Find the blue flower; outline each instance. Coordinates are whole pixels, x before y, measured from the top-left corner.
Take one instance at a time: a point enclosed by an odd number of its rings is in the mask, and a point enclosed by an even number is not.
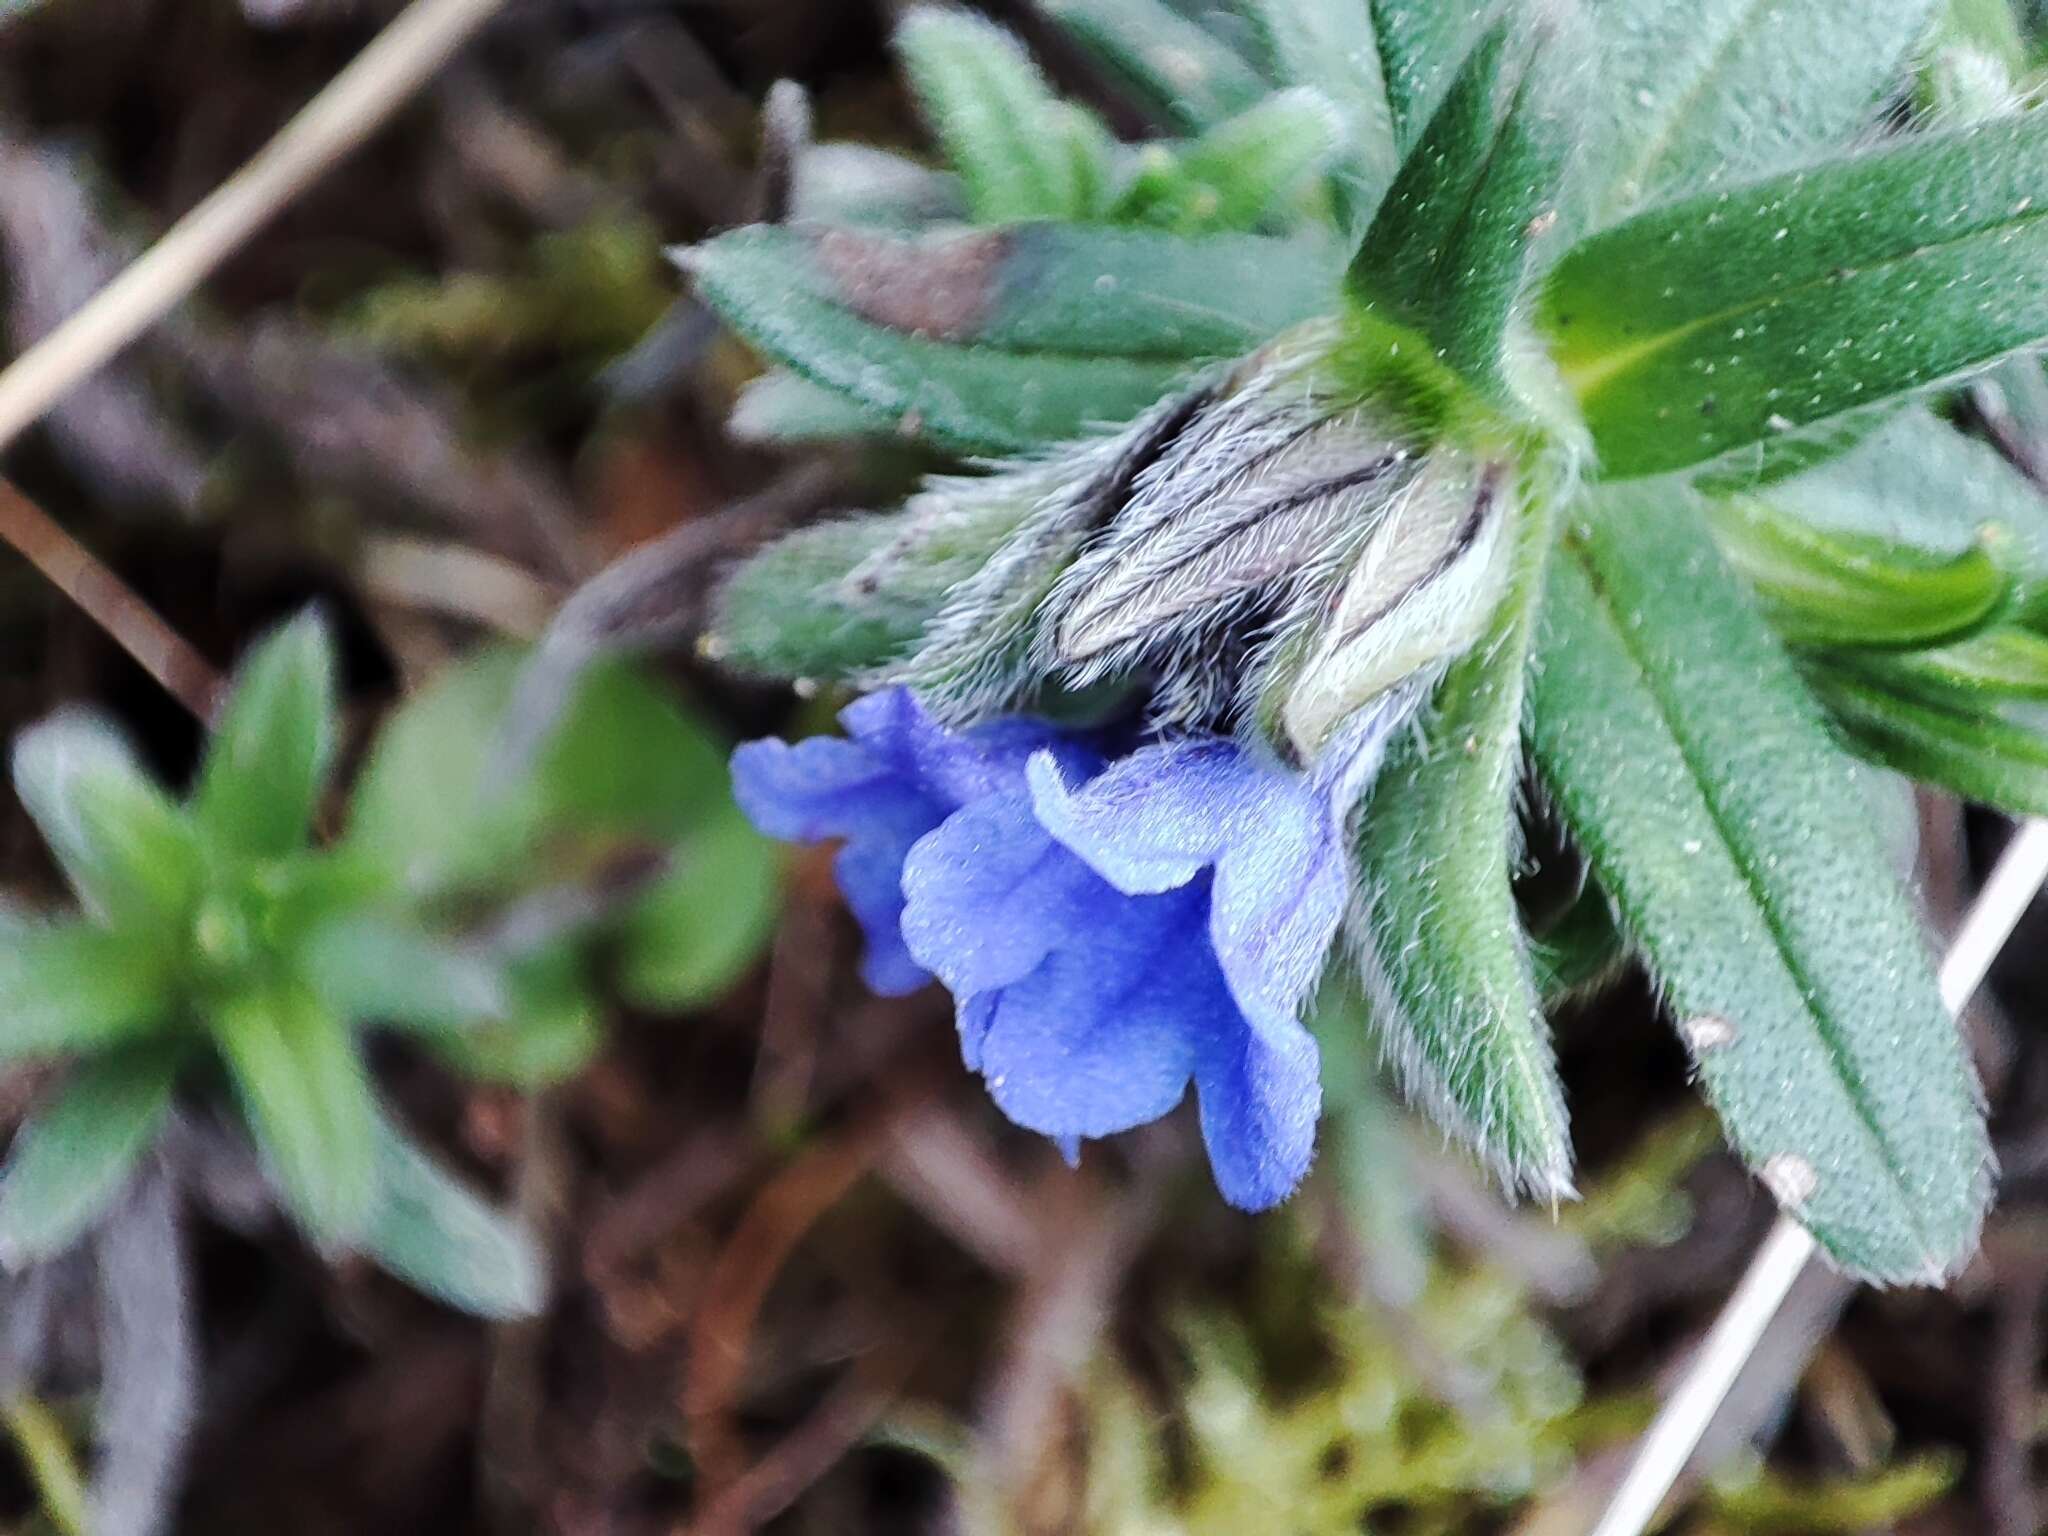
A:
[[[1249,1210],[1271,1206],[1292,1191],[1310,1164],[1320,1103],[1317,1049],[1297,1014],[1318,977],[1347,896],[1337,807],[1320,786],[1215,737],[1153,742],[1110,762],[1104,742],[1018,719],[951,733],[933,724],[904,690],[861,699],[841,716],[849,738],[748,744],[734,756],[738,800],[766,832],[801,841],[844,838],[837,877],[869,940],[865,974],[878,991],[906,992],[933,974],[955,994],[963,1054],[1010,1118],[1069,1147],[1158,1119],[1195,1088],[1211,1163],[1226,1199]]]

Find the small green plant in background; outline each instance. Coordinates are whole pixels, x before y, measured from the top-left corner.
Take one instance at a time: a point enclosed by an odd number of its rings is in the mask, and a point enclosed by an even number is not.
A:
[[[420,1149],[380,1099],[365,1054],[366,1029],[402,1030],[463,1074],[535,1087],[576,1070],[598,1040],[597,940],[613,952],[622,992],[648,1007],[683,1009],[715,996],[757,953],[775,909],[775,860],[723,793],[720,751],[658,688],[625,666],[589,678],[532,767],[495,786],[488,770],[519,657],[488,652],[462,664],[390,715],[354,791],[343,835],[324,846],[313,836],[339,747],[334,658],[326,624],[310,611],[257,646],[236,678],[190,795],[181,802],[149,777],[110,720],[69,708],[19,736],[14,748],[14,784],[81,902],[76,916],[15,919],[0,944],[0,1050],[9,1062],[67,1059],[71,1065],[19,1134],[0,1178],[0,1260],[12,1269],[57,1258],[109,1210],[187,1096],[232,1104],[285,1211],[324,1253],[360,1252],[452,1304],[487,1315],[520,1315],[539,1306],[545,1280],[530,1239]],[[583,877],[624,845],[643,849],[664,867],[615,912],[582,899]]]
[[[913,10],[898,47],[947,169],[867,158],[836,202],[821,190],[846,146],[799,146],[790,222],[739,229],[681,254],[699,294],[770,362],[735,427],[764,440],[895,433],[980,469],[931,480],[901,508],[804,529],[755,556],[728,584],[707,648],[748,671],[879,691],[847,717],[864,761],[896,751],[878,700],[901,688],[969,753],[1024,714],[1062,721],[1064,751],[1105,756],[1126,814],[1208,792],[1125,766],[1190,750],[1263,764],[1265,794],[1319,793],[1343,833],[1350,896],[1340,924],[1371,1006],[1365,1032],[1323,1048],[1377,1052],[1411,1097],[1515,1187],[1554,1200],[1572,1191],[1573,1159],[1545,1003],[1636,958],[1660,987],[1730,1143],[1843,1269],[1878,1281],[1939,1281],[1972,1250],[1992,1185],[1981,1106],[1874,804],[1895,772],[2013,812],[2048,812],[2048,515],[2011,447],[2044,424],[2038,347],[2048,336],[2048,127],[2024,96],[2025,34],[2004,8],[1916,0],[1448,5],[1391,0],[1045,0],[1040,9],[1095,55],[1171,136],[1134,148],[1053,91],[1019,45],[953,11]],[[854,902],[879,952],[895,944],[956,987],[970,1064],[1022,986],[951,946],[925,892],[981,887],[927,850],[902,863],[903,935],[869,884]],[[1176,880],[1106,820],[1080,826],[1037,768],[1022,838],[1052,837],[1125,894],[1132,923]],[[1160,1111],[1058,1097],[1061,1052],[1088,1048],[1048,1014],[1032,1079],[990,1070],[990,1089],[1031,1127],[1073,1142]],[[1517,894],[1524,778],[1535,780],[1591,873],[1589,896],[1553,925]],[[858,815],[804,799],[826,753],[747,762],[765,818],[793,836],[880,836]],[[1242,1158],[1299,1177],[1314,1082],[1293,1105]],[[1260,1050],[1284,1038],[1249,972],[1230,977]],[[1350,774],[1333,765],[1366,721],[1385,752]],[[1107,718],[1146,743],[1131,760],[1087,734]],[[1291,961],[1283,991],[1305,1007],[1307,968]],[[1235,1132],[1209,1138],[1221,1176]]]

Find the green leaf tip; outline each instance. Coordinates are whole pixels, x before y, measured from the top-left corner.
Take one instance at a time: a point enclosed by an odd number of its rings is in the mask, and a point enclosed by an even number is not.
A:
[[[337,664],[329,626],[318,608],[310,608],[257,643],[239,669],[208,748],[193,798],[194,817],[209,834],[245,855],[279,857],[305,844],[338,746]]]

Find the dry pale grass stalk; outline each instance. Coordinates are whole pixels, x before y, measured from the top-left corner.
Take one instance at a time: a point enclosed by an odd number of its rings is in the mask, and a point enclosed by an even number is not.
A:
[[[0,448],[4,448],[76,386],[182,300],[255,231],[378,127],[499,7],[504,0],[417,0],[367,46],[257,154],[55,330],[0,373]]]

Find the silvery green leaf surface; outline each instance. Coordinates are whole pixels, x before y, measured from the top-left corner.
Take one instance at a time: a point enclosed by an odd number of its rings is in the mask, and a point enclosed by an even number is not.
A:
[[[496,1210],[400,1131],[380,1112],[374,1126],[379,1190],[375,1211],[362,1239],[363,1251],[407,1283],[460,1310],[489,1318],[524,1318],[540,1311],[546,1292],[545,1262],[532,1235],[516,1217]]]
[[[1038,219],[1084,219],[1098,211],[1110,173],[1106,131],[1086,132],[1082,110],[1056,96],[1013,33],[964,11],[921,6],[911,10],[894,34],[894,43],[922,111],[964,187],[971,218],[983,224]]]
[[[413,692],[386,720],[354,785],[344,847],[386,868],[409,889],[427,894],[500,879],[537,831],[541,809],[532,783],[512,784],[493,796],[480,793],[498,727],[518,675],[519,656],[507,650],[489,650],[470,656]]]
[[[1009,454],[1127,419],[1155,401],[1195,364],[1241,354],[1326,306],[1342,256],[1317,239],[1218,235],[1191,239],[1139,230],[1035,225],[906,240],[866,231],[752,227],[723,235],[682,255],[701,296],[753,345],[798,375],[859,401],[865,412],[962,453]]]
[[[54,1257],[68,1247],[111,1205],[156,1137],[168,1113],[182,1052],[177,1046],[155,1043],[119,1047],[79,1063],[64,1079],[49,1102],[38,1107],[17,1134],[0,1177],[0,1265],[12,1270]]]
[[[1215,34],[1161,0],[1036,0],[1038,9],[1084,44],[1148,109],[1181,130],[1198,132],[1248,108],[1264,94],[1268,85],[1243,56]]]
[[[2034,630],[2008,624],[1989,628],[1950,644],[1873,658],[1912,687],[1963,702],[1975,700],[2048,701],[2048,637]]]
[[[203,874],[199,841],[190,819],[147,774],[114,724],[88,711],[67,708],[29,728],[15,739],[12,757],[13,782],[19,798],[86,908],[114,922],[160,927],[182,921],[195,901]]]
[[[241,853],[277,858],[305,844],[337,743],[336,660],[327,624],[316,610],[309,610],[258,642],[238,672],[202,764],[193,799],[193,814],[207,834]]]
[[[1932,0],[1587,0],[1588,31],[1599,39],[1599,62],[1583,79],[1591,107],[1583,163],[1590,217],[1602,222],[1653,200],[1781,167],[1851,138],[1874,123],[1886,96],[1903,84],[1914,48],[1923,40],[1936,8]]]
[[[870,224],[907,229],[937,221],[965,219],[967,213],[966,198],[958,176],[932,168],[901,154],[860,143],[830,142],[804,145],[797,153],[792,171],[789,210],[791,221],[841,225]]]
[[[505,968],[511,1008],[503,1022],[421,1037],[444,1061],[468,1078],[530,1089],[561,1081],[584,1067],[602,1040],[603,1016],[594,984],[572,935],[509,960]]]
[[[214,1008],[208,1021],[264,1163],[287,1207],[323,1250],[348,1250],[362,1238],[375,1215],[378,1197],[375,1103],[367,1069],[349,1026],[302,984],[281,982],[226,999]]]
[[[175,1004],[176,972],[165,946],[84,922],[69,921],[46,925],[12,925],[0,930],[0,1061],[15,1062],[96,1050],[137,1037],[171,1022]]]
[[[2030,115],[1959,132],[1920,135],[1750,183],[1697,194],[1652,209],[1579,243],[1551,270],[1540,295],[1537,318],[1588,422],[1603,475],[1617,479],[1670,471],[1959,376],[2048,337],[2048,116]]]
[[[1568,143],[1567,102],[1548,66],[1562,50],[1550,31],[1521,31],[1504,22],[1493,27],[1466,56],[1413,152],[1404,162],[1381,203],[1347,274],[1351,294],[1371,315],[1422,338],[1442,364],[1484,390],[1500,393],[1509,316],[1521,292],[1531,245],[1541,234],[1561,177]]]
[[[1833,745],[1811,697],[1714,549],[1695,511],[1675,494],[1646,490],[1604,496],[1570,532],[1554,563],[1531,701],[1532,746],[1548,790],[1665,997],[1732,1145],[1845,1271],[1877,1281],[1931,1283],[1952,1272],[1972,1250],[1991,1188],[1980,1094],[1952,1020],[1941,1002],[1921,925],[1895,877],[1850,760]]]
[[[1509,877],[1519,853],[1514,792],[1520,769],[1525,680],[1555,521],[1547,507],[1524,511],[1508,590],[1486,635],[1446,676],[1418,733],[1391,756],[1359,818],[1359,861],[1366,903],[1351,921],[1366,973],[1371,1025],[1406,1092],[1451,1135],[1489,1163],[1507,1187],[1553,1203],[1572,1194],[1572,1153],[1562,1089]]]

